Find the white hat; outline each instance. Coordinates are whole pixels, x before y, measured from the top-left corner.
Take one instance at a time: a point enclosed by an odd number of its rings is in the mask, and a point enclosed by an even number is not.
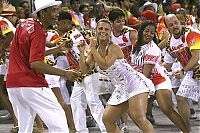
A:
[[[155,11],[156,13],[157,11],[157,7],[159,6],[155,3],[152,3],[148,1],[144,3],[144,5],[139,8],[139,11],[141,14],[146,6],[150,6],[154,7]]]
[[[35,7],[36,10],[31,14],[34,14],[46,8],[53,6],[57,6],[62,4],[62,2],[61,1],[49,0],[36,0],[34,1]]]

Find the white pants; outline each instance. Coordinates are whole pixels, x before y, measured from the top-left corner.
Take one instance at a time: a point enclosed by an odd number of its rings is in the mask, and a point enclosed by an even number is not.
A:
[[[68,90],[66,86],[66,79],[64,77],[60,77],[59,81],[61,93],[63,98],[65,102],[65,103],[70,104],[70,98]],[[70,65],[69,64],[66,56],[58,56],[56,59],[58,69],[59,68],[63,69],[67,70],[65,69],[70,69]]]
[[[63,98],[65,103],[68,104],[70,104],[70,97],[68,89],[66,85],[66,79],[64,77],[60,77],[60,80],[59,81],[61,94]]]
[[[56,88],[54,87],[58,88],[56,87],[60,88],[60,86],[59,82],[60,76],[53,75],[45,74],[45,78],[47,81],[50,88]],[[57,68],[56,64],[55,66],[52,66],[56,68]]]
[[[7,91],[8,89],[9,100],[11,101],[14,112],[18,120],[19,129],[19,133],[32,133],[32,132],[34,121],[36,114],[38,114],[47,126],[50,133],[69,133],[67,122],[65,115],[65,113],[61,106],[58,102],[57,99],[54,94],[50,88],[43,87],[39,88],[23,87],[18,87],[16,88],[8,88]]]
[[[97,76],[98,76],[98,73],[95,73],[84,78],[82,82],[75,82],[74,85],[74,89],[73,87],[71,98],[70,98],[73,116],[75,124],[76,130],[81,133],[87,133],[89,132],[86,125],[86,115],[85,110],[87,107],[87,103],[89,107],[92,115],[97,123],[101,131],[102,132],[106,132],[106,129],[103,123],[102,118],[104,110],[104,108],[99,98],[98,92],[99,86],[98,84],[99,80]]]
[[[59,56],[56,58],[57,66],[58,68],[69,69],[70,69],[70,65],[69,64],[66,56]]]

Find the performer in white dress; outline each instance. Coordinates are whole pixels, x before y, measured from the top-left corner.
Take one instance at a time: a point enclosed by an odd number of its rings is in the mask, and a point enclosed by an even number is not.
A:
[[[147,101],[149,93],[151,92],[153,93],[155,89],[153,83],[142,74],[136,71],[125,61],[124,56],[122,51],[118,45],[110,42],[111,29],[111,24],[109,20],[105,19],[101,19],[97,24],[96,30],[96,34],[97,38],[92,37],[90,40],[90,53],[85,61],[82,60],[81,65],[81,70],[87,72],[87,68],[95,61],[99,67],[103,70],[105,70],[107,74],[111,81],[116,87],[111,97],[108,102],[108,104],[105,109],[103,117],[103,121],[106,127],[107,133],[120,133],[120,130],[116,124],[116,119],[120,117],[124,112],[128,110],[132,119],[144,133],[153,133],[154,131],[153,127],[149,121],[146,118]],[[79,46],[80,53],[83,53],[85,48],[83,44],[79,42],[78,48]],[[80,58],[84,58],[84,54],[80,54]]]

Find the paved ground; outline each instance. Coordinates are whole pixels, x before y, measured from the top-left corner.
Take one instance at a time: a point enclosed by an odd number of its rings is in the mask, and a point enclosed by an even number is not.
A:
[[[156,124],[154,125],[155,131],[157,133],[176,133],[180,132],[174,125],[173,123],[169,121],[167,117],[161,112],[160,111],[157,107],[153,107],[153,111],[154,117],[156,121]],[[194,105],[194,107],[197,113],[198,118],[194,120],[191,120],[192,129],[192,133],[200,133],[200,108],[197,107],[197,105]],[[12,121],[0,121],[0,133],[9,133],[12,126]],[[136,126],[130,119],[128,123],[129,133],[136,133],[140,131]],[[90,133],[100,133],[98,127],[93,127],[95,128],[90,128]],[[4,114],[7,112],[4,110],[0,110],[0,115]]]

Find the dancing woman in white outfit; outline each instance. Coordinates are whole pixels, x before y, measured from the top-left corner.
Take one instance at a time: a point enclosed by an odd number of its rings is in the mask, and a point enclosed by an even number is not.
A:
[[[111,42],[110,43],[111,28],[111,24],[109,20],[105,19],[101,19],[97,24],[96,30],[96,34],[97,38],[90,38],[90,53],[85,61],[80,63],[85,65],[82,67],[82,71],[87,71],[87,67],[89,67],[92,62],[96,62],[100,68],[100,69],[105,70],[112,83],[115,85],[115,89],[111,97],[108,102],[108,104],[105,109],[103,117],[103,121],[106,127],[107,133],[120,133],[120,129],[118,127],[115,122],[117,118],[119,118],[124,112],[128,110],[131,118],[138,126],[144,133],[153,133],[154,131],[153,127],[150,122],[146,118],[146,113],[148,96],[149,92],[154,92],[154,87],[153,83],[142,74],[135,71],[124,59],[123,53],[118,45]],[[78,46],[81,53],[83,53],[84,47],[80,42]],[[80,53],[80,58],[84,58],[84,54],[81,54]]]
[[[179,129],[185,133],[188,133],[188,129],[187,129],[183,119],[180,115],[173,107],[172,98],[172,94],[171,83],[169,78],[167,75],[166,70],[162,64],[161,57],[161,51],[158,46],[154,43],[153,38],[155,34],[156,30],[156,24],[152,21],[144,21],[141,25],[141,26],[138,32],[138,40],[135,46],[136,46],[133,50],[131,65],[132,65],[134,69],[142,73],[147,77],[152,80],[153,83],[155,87],[155,96],[160,108],[167,116]]]

